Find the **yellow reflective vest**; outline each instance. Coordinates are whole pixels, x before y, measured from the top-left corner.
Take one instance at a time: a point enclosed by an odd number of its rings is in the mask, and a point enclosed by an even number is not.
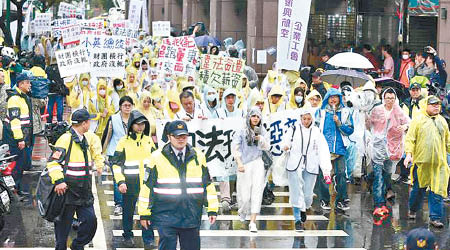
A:
[[[199,150],[189,145],[186,146],[184,163],[180,164],[175,156],[172,146],[168,143],[163,147],[152,153],[149,167],[145,169],[144,183],[141,187],[138,200],[138,212],[142,219],[151,219],[152,223],[157,226],[164,226],[184,228],[190,228],[199,227],[201,223],[202,209],[204,205],[208,207],[207,211],[209,215],[216,215],[218,210],[218,200],[214,184],[211,181],[206,164],[206,159],[204,154]]]
[[[31,145],[32,135],[32,115],[31,102],[28,96],[24,93],[17,87],[16,87],[7,101],[7,113],[5,122],[12,133],[13,139],[17,141],[25,141],[26,145],[29,146]]]

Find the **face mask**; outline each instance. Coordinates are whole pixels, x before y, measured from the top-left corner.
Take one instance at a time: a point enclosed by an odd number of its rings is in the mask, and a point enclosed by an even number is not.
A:
[[[105,96],[106,92],[106,90],[99,90],[99,94],[102,96]]]
[[[171,78],[170,77],[166,77],[163,79],[167,82],[170,82],[171,80]]]
[[[123,89],[123,85],[120,85],[115,88],[118,90],[119,90]]]
[[[301,96],[295,96],[295,101],[298,105],[299,104],[303,101],[303,97]]]
[[[402,55],[402,58],[405,60],[409,59],[409,55]]]
[[[88,85],[88,81],[82,81],[83,86],[87,86]]]
[[[252,89],[256,87],[257,86],[257,82],[256,81],[252,81],[251,83],[250,81],[249,87]]]
[[[209,95],[208,94],[207,99],[209,102],[213,102],[216,98],[216,96],[214,93],[213,95]]]

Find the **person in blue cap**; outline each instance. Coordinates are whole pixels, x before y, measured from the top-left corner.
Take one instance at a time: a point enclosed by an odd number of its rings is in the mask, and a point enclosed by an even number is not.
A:
[[[435,236],[432,232],[425,228],[417,228],[408,232],[407,237],[405,244],[405,250],[438,250],[439,248],[435,238]]]

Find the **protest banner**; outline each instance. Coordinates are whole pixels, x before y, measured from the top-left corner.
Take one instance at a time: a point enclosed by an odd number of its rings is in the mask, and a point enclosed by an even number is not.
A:
[[[52,36],[54,37],[58,37],[58,38],[62,36],[61,33],[61,28],[65,27],[70,25],[77,24],[77,19],[73,18],[64,18],[62,19],[57,19],[53,20],[51,24],[52,26]]]
[[[36,16],[34,20],[33,21],[33,29],[34,33],[40,34],[51,31],[51,26],[52,14],[50,13],[36,13]]]
[[[148,18],[147,1],[145,0],[143,1],[142,14],[142,30],[147,33],[149,33],[149,22]]]
[[[68,3],[62,2],[59,5],[57,16],[59,17],[68,18],[75,18],[76,16],[76,7],[73,5]]]
[[[92,51],[91,62],[92,73],[97,77],[117,77],[122,78],[125,74],[125,63],[126,53],[125,49],[98,48]]]
[[[204,83],[217,89],[220,88],[226,89],[233,88],[239,91],[242,87],[242,82],[243,72],[245,65],[245,61],[241,59],[237,58],[225,57],[207,54],[201,56],[202,57],[200,69],[199,74],[199,79]]]
[[[278,1],[278,21],[277,44],[277,69],[295,70],[299,70],[302,58],[302,54],[306,37],[310,11],[311,0],[296,1],[292,0]]]
[[[73,48],[62,50],[55,51],[55,55],[57,60],[58,67],[61,77],[65,77],[83,73],[90,72],[91,69],[86,48],[79,46]]]
[[[116,28],[111,28],[112,35],[115,36],[122,36],[133,39],[137,39],[139,35],[139,34],[138,30],[129,28],[127,27],[114,27]]]
[[[159,57],[158,67],[162,72],[179,74],[187,76],[195,76],[196,70],[196,64],[198,60],[198,56],[199,52],[196,46],[194,38],[191,36],[183,36],[181,37],[171,37],[163,39],[160,48],[158,57]]]
[[[128,17],[130,28],[137,30],[139,29],[141,16],[141,9],[144,2],[143,0],[130,0],[129,7]]]
[[[87,29],[96,29],[100,30],[104,29],[104,21],[102,20],[78,20],[78,23],[82,29],[86,28]]]
[[[244,127],[244,120],[240,117],[233,117],[224,119],[192,120],[187,123],[189,134],[189,144],[201,150],[205,155],[209,172],[212,177],[225,176],[236,174],[236,166],[231,151],[231,144],[234,133]],[[162,147],[167,141],[161,140],[164,126],[168,120],[156,120],[156,126],[157,136],[160,140],[158,144]]]
[[[62,38],[63,38],[63,45],[67,46],[68,45],[81,42],[80,41],[80,33],[81,29],[80,25],[76,24],[72,24],[61,28],[60,30]]]
[[[112,30],[112,28],[118,28],[116,27],[124,28],[128,27],[128,20],[112,20],[109,22],[109,26]]]
[[[170,25],[170,21],[156,21],[152,22],[152,34],[153,36],[168,37],[170,36],[170,32],[171,28]]]
[[[87,49],[89,56],[94,50],[103,48],[108,49],[125,49],[127,45],[126,37],[113,36],[101,35],[82,35],[80,42],[81,45]]]

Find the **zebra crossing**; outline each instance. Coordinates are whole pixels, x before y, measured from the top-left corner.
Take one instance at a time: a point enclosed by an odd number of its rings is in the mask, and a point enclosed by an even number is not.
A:
[[[297,233],[294,229],[294,218],[292,215],[292,209],[289,203],[289,193],[285,190],[281,188],[277,188],[274,192],[276,198],[275,202],[270,205],[262,205],[261,215],[257,216],[258,233],[253,233],[248,230],[248,221],[243,223],[235,210],[232,210],[230,214],[222,214],[219,212],[215,225],[210,225],[206,213],[202,217],[202,224],[200,230],[202,249],[212,250],[231,249],[255,249],[274,250],[291,249],[298,243],[301,248],[303,242],[328,242],[332,239],[344,239],[350,236],[345,230],[331,227],[335,222],[329,220],[330,215],[314,214],[309,214],[305,226],[305,231]],[[100,203],[107,212],[103,211],[102,217],[108,219],[107,223],[111,225],[105,227],[105,234],[112,236],[112,249],[128,250],[143,249],[141,240],[142,234],[139,223],[139,215],[135,214],[133,217],[134,223],[133,232],[135,240],[135,247],[124,246],[121,241],[123,232],[121,223],[122,217],[113,214],[114,207],[113,194],[113,183],[111,173],[104,173],[99,183],[99,194],[101,193]],[[308,246],[308,249],[329,249],[322,244]],[[346,248],[338,247],[332,249],[361,250],[366,248],[353,248],[350,246]],[[157,242],[158,232],[154,230],[156,242]],[[233,197],[237,194],[233,192]]]

